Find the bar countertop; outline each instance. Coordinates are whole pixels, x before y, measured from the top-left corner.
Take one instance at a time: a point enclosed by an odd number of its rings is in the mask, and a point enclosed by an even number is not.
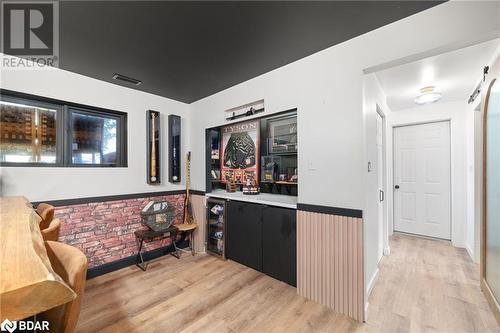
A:
[[[26,198],[22,197],[0,197],[0,204],[0,294],[0,322],[7,318],[11,320],[20,320],[71,301],[77,296],[53,269],[50,262],[39,227],[40,218],[35,212]]]
[[[292,196],[275,194],[265,193],[261,193],[257,195],[246,195],[239,191],[230,193],[224,190],[214,190],[214,191],[204,194],[208,197],[247,202],[252,203],[295,209],[297,208],[297,196]]]

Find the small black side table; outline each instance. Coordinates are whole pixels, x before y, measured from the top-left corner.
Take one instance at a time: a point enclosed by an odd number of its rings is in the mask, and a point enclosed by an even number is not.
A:
[[[142,251],[144,241],[151,240],[158,237],[165,238],[170,238],[175,250],[169,253],[178,259],[180,259],[180,254],[177,252],[179,251],[175,243],[178,229],[171,225],[169,228],[162,230],[155,231],[147,229],[142,230],[138,230],[134,232],[136,239],[139,244],[139,248],[138,253],[136,259],[136,264],[141,270],[146,271],[147,266],[144,262]]]

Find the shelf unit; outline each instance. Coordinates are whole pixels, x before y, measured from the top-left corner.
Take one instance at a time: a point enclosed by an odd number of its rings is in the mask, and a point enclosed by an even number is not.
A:
[[[258,143],[259,153],[259,168],[257,172],[257,178],[259,181],[261,193],[265,193],[297,196],[298,192],[298,185],[297,181],[290,181],[291,177],[297,172],[297,156],[296,143],[293,138],[297,135],[296,123],[297,113],[297,109],[291,109],[260,118],[255,118],[260,121],[260,139]],[[215,190],[226,190],[226,182],[221,180],[225,177],[221,173],[221,160],[222,156],[221,145],[221,130],[224,125],[205,129],[206,140],[205,171],[205,192],[209,193]],[[265,180],[262,176],[262,158],[266,156],[273,156],[280,159],[279,168],[274,176]],[[271,150],[270,143],[271,135],[278,139],[273,142],[282,143],[289,148],[277,152],[275,147]],[[236,182],[239,191],[241,191],[242,184]],[[286,133],[286,126],[290,126],[290,131]],[[215,177],[212,173],[212,170],[216,173]],[[287,179],[282,182],[278,179]]]
[[[284,142],[281,143],[289,148],[278,151],[272,147],[273,138],[281,138],[279,139],[291,138],[297,135],[296,126],[296,119],[297,115],[296,110],[290,110],[287,112],[269,116],[261,120],[260,134],[261,138],[260,149],[261,159],[267,158],[272,162],[274,158],[278,165],[278,169],[272,180],[268,178],[264,180],[264,169],[261,161],[261,173],[260,177],[261,193],[266,193],[288,195],[296,196],[298,191],[298,182],[289,181],[290,173],[290,169],[293,170],[297,168],[297,153],[296,149],[291,149],[291,146],[296,145],[296,142],[285,142],[293,140],[275,140]],[[293,124],[294,131],[286,134],[273,131],[272,127],[276,128],[276,124],[283,121],[288,121]],[[286,180],[279,180],[279,175],[285,175]]]
[[[207,201],[207,206],[206,249],[207,253],[218,256],[225,259],[226,216],[225,212],[226,210],[226,201],[221,199],[209,198]]]

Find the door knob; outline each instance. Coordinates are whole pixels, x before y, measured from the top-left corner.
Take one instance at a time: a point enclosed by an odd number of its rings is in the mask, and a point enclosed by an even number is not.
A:
[[[401,187],[399,185],[395,185],[395,189],[399,189]]]

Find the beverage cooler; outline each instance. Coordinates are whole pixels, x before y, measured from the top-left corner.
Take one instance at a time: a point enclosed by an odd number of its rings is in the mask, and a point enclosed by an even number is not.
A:
[[[206,247],[206,251],[211,254],[225,258],[225,219],[226,201],[212,198],[208,198],[207,203],[207,222]]]

